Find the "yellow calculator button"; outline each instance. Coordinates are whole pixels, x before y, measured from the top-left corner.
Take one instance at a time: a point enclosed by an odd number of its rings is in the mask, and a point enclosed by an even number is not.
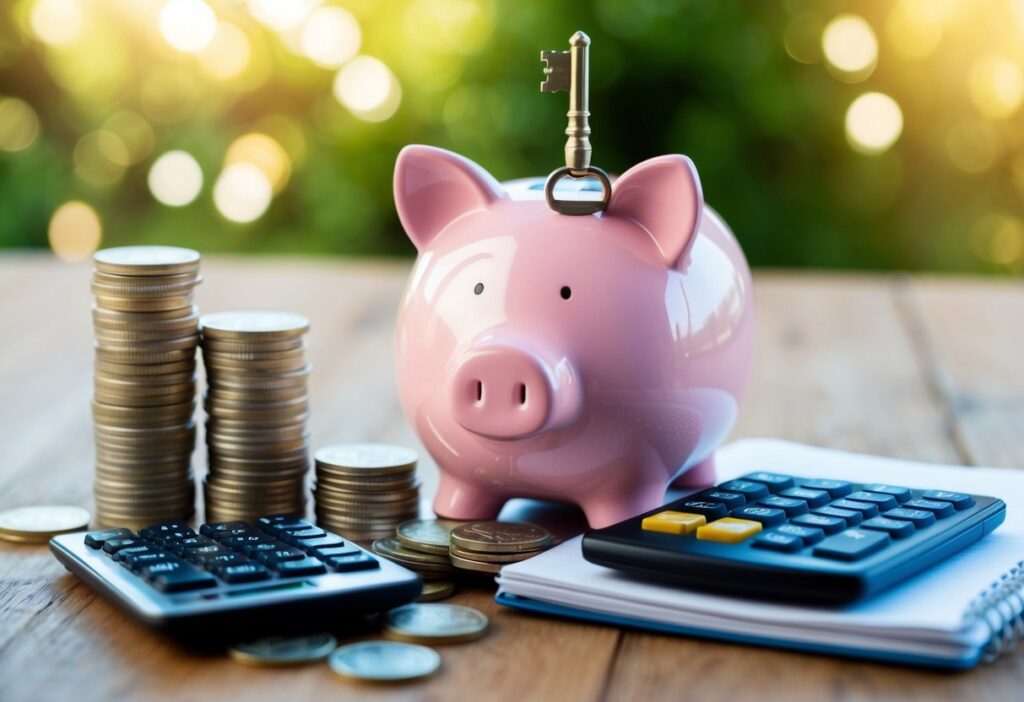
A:
[[[726,543],[738,543],[762,531],[762,523],[755,521],[726,517],[697,528],[697,539]]]
[[[657,514],[642,519],[642,529],[646,531],[652,531],[680,535],[685,535],[689,534],[706,523],[706,519],[703,515],[674,511],[663,511]]]

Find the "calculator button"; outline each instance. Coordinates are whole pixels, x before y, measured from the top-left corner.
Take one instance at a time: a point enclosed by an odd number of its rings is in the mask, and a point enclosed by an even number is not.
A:
[[[858,512],[862,518],[867,518],[876,516],[880,513],[877,504],[855,501],[848,498],[838,500],[833,501],[830,506],[836,509]]]
[[[782,533],[775,531],[760,534],[752,543],[752,546],[757,548],[790,553],[801,550],[804,546],[803,540],[795,536]]]
[[[755,505],[748,505],[733,511],[732,515],[743,520],[753,520],[761,523],[767,527],[775,526],[786,521],[786,513],[779,509]]]
[[[796,517],[791,521],[791,524],[820,529],[826,534],[832,534],[837,533],[845,529],[847,525],[845,519],[817,514],[809,514]]]
[[[373,557],[365,553],[358,553],[356,554],[330,557],[326,560],[333,570],[340,572],[349,572],[379,568],[379,562]]]
[[[209,546],[204,546],[192,549],[188,551],[185,557],[194,562],[198,563],[202,563],[218,555],[227,554],[231,552],[218,544],[214,544]]]
[[[123,565],[133,570],[138,570],[153,565],[177,560],[173,555],[165,551],[160,550],[150,551],[150,552],[125,556],[120,559]]]
[[[106,554],[113,554],[122,549],[134,546],[145,545],[145,543],[138,539],[132,538],[122,538],[120,539],[112,539],[108,540],[103,544],[102,549]]]
[[[207,523],[200,526],[200,534],[216,538],[216,535],[222,533],[239,529],[245,529],[248,525],[242,521],[226,521],[228,522]]]
[[[936,519],[933,513],[929,511],[909,508],[895,508],[884,513],[884,516],[892,519],[910,521],[918,528],[926,527],[935,523]]]
[[[828,492],[821,490],[817,490],[800,487],[785,489],[779,493],[780,496],[802,500],[808,503],[811,508],[820,507],[827,503],[831,498]]]
[[[936,501],[925,499],[913,499],[904,504],[904,508],[909,508],[930,511],[939,519],[945,518],[953,515],[956,511],[954,505],[948,502]]]
[[[271,537],[261,533],[225,537],[220,541],[229,548],[247,551],[261,544],[273,544],[277,542],[271,541]]]
[[[311,549],[316,556],[329,562],[330,558],[334,557],[355,555],[361,553],[361,550],[354,546],[348,545],[335,547]]]
[[[877,493],[890,495],[896,499],[900,503],[904,502],[910,499],[912,495],[910,490],[904,487],[900,487],[884,484],[871,484],[863,487],[863,490],[873,493]]]
[[[307,557],[300,560],[288,561],[278,563],[275,568],[282,577],[313,575],[325,573],[326,569],[323,563],[316,558]]]
[[[321,548],[326,548],[340,546],[345,543],[343,539],[333,534],[328,534],[323,537],[310,539],[306,539],[296,545],[307,550],[313,550]]]
[[[195,550],[202,547],[216,546],[217,544],[214,540],[206,536],[198,535],[189,538],[168,542],[167,547],[179,554],[186,556]]]
[[[762,522],[727,517],[697,528],[697,539],[722,543],[738,543],[762,531]]]
[[[195,532],[189,525],[179,521],[165,522],[140,530],[139,536],[147,540],[162,541],[170,539],[174,540],[195,535]]]
[[[266,567],[258,563],[247,563],[238,565],[224,566],[217,569],[216,575],[229,584],[252,582],[269,578],[270,574]]]
[[[126,557],[146,553],[153,553],[158,551],[159,549],[144,543],[140,543],[139,545],[123,548],[111,555],[115,562],[123,561]]]
[[[698,514],[703,515],[709,520],[725,517],[730,513],[726,505],[720,502],[715,502],[699,500],[688,500],[679,505],[679,511],[687,513]]]
[[[302,550],[288,546],[282,545],[274,550],[261,552],[254,555],[258,561],[276,569],[277,564],[283,562],[300,560],[306,558],[307,554]]]
[[[745,504],[747,500],[742,494],[713,489],[709,489],[691,496],[694,499],[711,501],[712,502],[719,502],[725,504],[728,509],[734,509]]]
[[[835,480],[821,479],[801,480],[801,486],[807,488],[827,491],[832,498],[842,497],[852,492],[852,485],[848,482]]]
[[[869,529],[886,532],[894,538],[903,538],[909,536],[915,532],[915,527],[913,523],[908,521],[892,519],[885,517],[874,517],[863,522],[861,527],[865,529]]]
[[[85,535],[85,544],[92,549],[101,549],[107,541],[114,540],[118,540],[135,537],[134,533],[128,529],[124,528],[117,528],[91,532]]]
[[[966,509],[974,505],[974,499],[968,494],[936,490],[930,490],[922,492],[922,498],[930,500],[942,501],[951,503],[957,511]]]
[[[730,492],[742,494],[748,501],[756,500],[766,496],[770,493],[767,486],[761,483],[742,480],[731,480],[717,486],[718,489]]]
[[[708,521],[703,514],[690,513],[668,510],[644,518],[641,523],[642,530],[678,535],[686,535],[691,533]]]
[[[216,580],[209,574],[199,570],[193,566],[179,562],[168,562],[146,567],[143,571],[143,575],[159,590],[166,592],[175,592],[206,588],[216,586]]]
[[[746,474],[739,479],[743,480],[757,482],[767,485],[772,492],[775,492],[796,486],[793,478],[789,476],[762,471]]]
[[[824,530],[820,528],[803,526],[790,523],[784,524],[776,528],[775,532],[800,538],[804,545],[812,545],[823,539],[825,535]]]
[[[216,555],[199,559],[196,560],[201,566],[209,570],[214,570],[222,566],[242,564],[247,563],[249,560],[242,555],[228,551],[224,551]]]
[[[814,513],[824,516],[838,518],[843,520],[847,526],[857,526],[863,519],[861,512],[838,508],[830,506],[814,509]]]
[[[310,539],[317,539],[326,536],[326,532],[316,527],[291,531],[285,531],[279,532],[278,537],[282,540],[301,547],[303,541]]]
[[[914,510],[909,508],[899,507],[894,510],[891,510],[884,515],[890,519],[900,519],[908,522],[912,522],[915,527],[921,528],[935,524],[935,516],[927,510]]]
[[[847,495],[845,499],[875,504],[880,510],[885,509],[893,508],[898,506],[898,501],[896,497],[892,495],[883,493],[878,493],[865,490],[860,490]]]
[[[290,531],[308,529],[315,526],[306,520],[290,515],[273,515],[262,517],[258,520],[258,525],[265,530],[276,532],[281,531]]]
[[[783,510],[787,516],[795,516],[809,512],[808,503],[803,500],[773,495],[760,500],[759,504],[764,506],[777,508]]]
[[[856,561],[880,550],[890,543],[890,538],[888,534],[883,532],[857,529],[848,529],[847,531],[828,537],[814,548],[814,555],[821,557],[845,561]]]

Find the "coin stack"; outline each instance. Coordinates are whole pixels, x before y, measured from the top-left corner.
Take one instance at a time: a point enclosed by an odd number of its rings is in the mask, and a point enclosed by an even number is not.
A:
[[[136,527],[161,520],[188,518],[194,511],[194,483],[191,461],[195,440],[195,352],[198,342],[198,313],[193,304],[193,289],[202,281],[199,275],[200,255],[194,250],[170,247],[140,246],[107,249],[95,253],[92,289],[96,301],[92,308],[96,340],[93,411],[96,451],[95,495],[99,525]]]
[[[314,491],[318,525],[355,541],[365,542],[393,536],[398,525],[417,516],[419,504],[419,484],[416,474],[417,453],[401,446],[370,444],[341,444],[322,448],[315,453],[317,483]]]
[[[203,359],[209,385],[204,404],[208,416],[206,437],[210,470],[204,482],[206,521],[252,520],[264,514],[305,515],[305,482],[309,466],[308,399],[308,365],[304,336],[310,324],[302,315],[281,312],[249,311],[204,315],[201,320]]]
[[[460,570],[477,574],[498,574],[502,566],[509,563],[522,561],[537,555],[551,546],[553,537],[545,528],[526,523],[502,522],[489,521],[463,524],[451,530],[449,556],[452,566]]]

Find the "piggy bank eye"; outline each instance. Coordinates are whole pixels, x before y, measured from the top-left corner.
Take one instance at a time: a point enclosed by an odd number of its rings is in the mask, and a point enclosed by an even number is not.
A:
[[[560,291],[560,295],[562,299],[567,300],[571,298],[572,292],[570,286],[563,286]]]
[[[479,295],[483,293],[484,287],[483,283],[477,283],[474,287],[474,294]]]

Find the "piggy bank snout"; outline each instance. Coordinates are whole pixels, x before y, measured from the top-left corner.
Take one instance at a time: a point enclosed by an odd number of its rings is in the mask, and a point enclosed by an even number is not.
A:
[[[560,426],[575,417],[581,405],[578,378],[565,359],[554,370],[533,354],[510,346],[491,346],[472,349],[460,359],[450,381],[449,398],[452,417],[466,430],[487,437],[501,439],[515,439]]]

